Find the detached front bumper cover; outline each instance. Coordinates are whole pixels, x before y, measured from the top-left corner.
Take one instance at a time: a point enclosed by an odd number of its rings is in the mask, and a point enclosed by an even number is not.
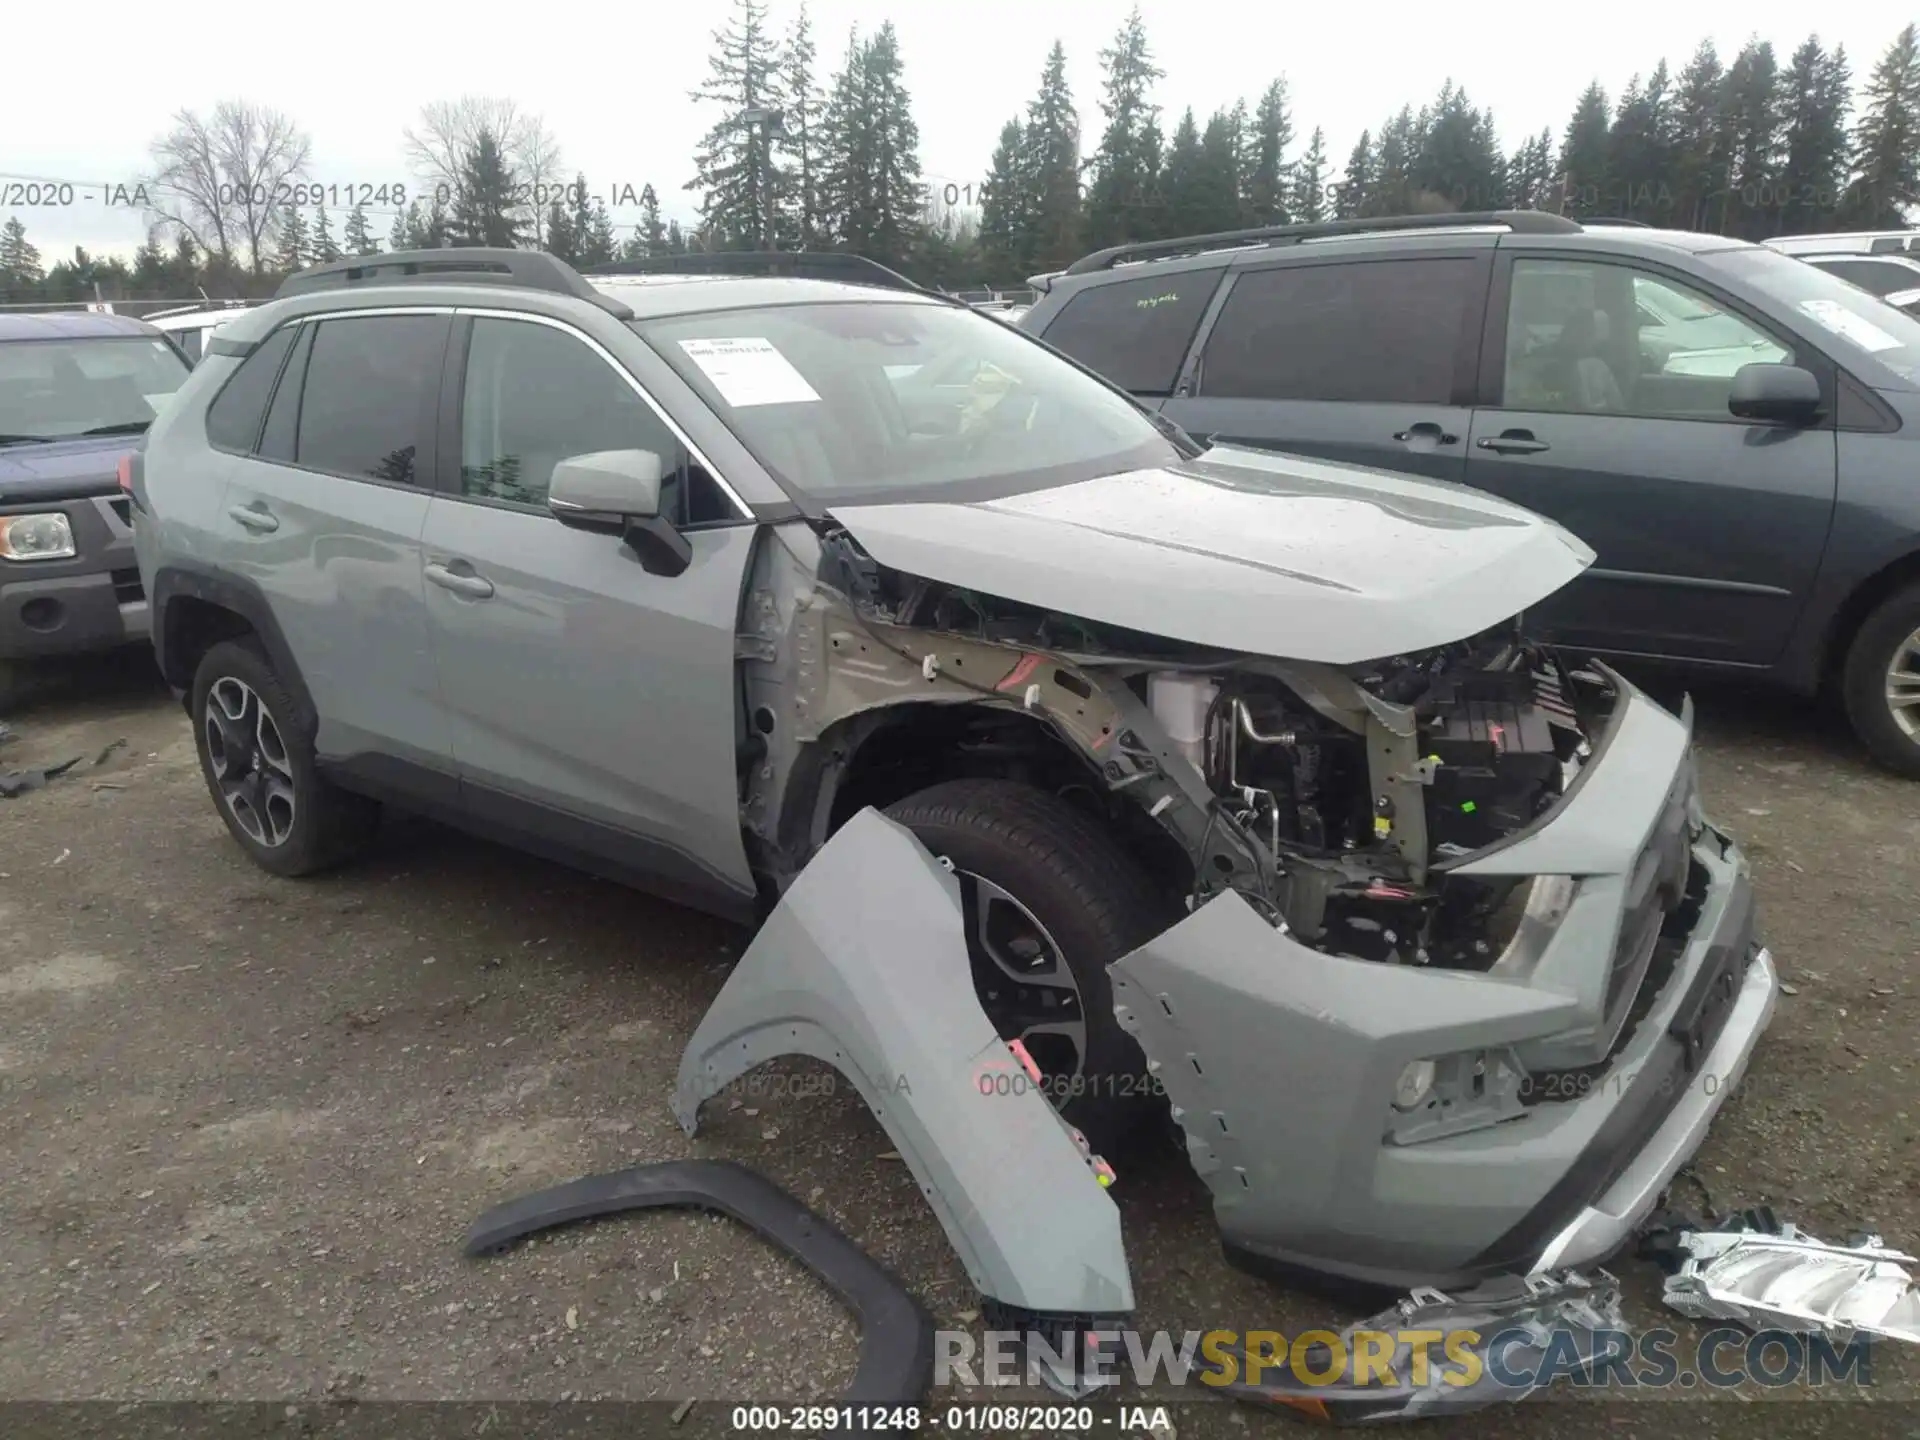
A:
[[[1243,1401],[1289,1408],[1328,1423],[1342,1425],[1418,1419],[1467,1412],[1526,1398],[1561,1376],[1580,1378],[1609,1356],[1625,1332],[1617,1283],[1603,1270],[1590,1277],[1575,1274],[1500,1278],[1452,1296],[1434,1289],[1418,1289],[1394,1307],[1341,1333],[1338,1354],[1327,1344],[1308,1348],[1303,1375],[1290,1368],[1271,1380],[1257,1376],[1221,1387]],[[1240,1355],[1239,1375],[1248,1376],[1247,1355]]]
[[[1661,1257],[1670,1269],[1663,1298],[1672,1309],[1696,1319],[1729,1319],[1753,1329],[1826,1334],[1843,1341],[1857,1334],[1920,1343],[1920,1291],[1915,1288],[1912,1269],[1920,1260],[1884,1245],[1879,1236],[1870,1235],[1845,1245],[1830,1245],[1761,1209],[1726,1218],[1711,1228],[1675,1227]]]

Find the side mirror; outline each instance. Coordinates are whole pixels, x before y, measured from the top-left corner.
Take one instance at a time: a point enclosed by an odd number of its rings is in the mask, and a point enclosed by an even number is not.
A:
[[[557,520],[571,528],[622,536],[648,572],[670,577],[682,573],[692,561],[691,545],[670,520],[660,514],[665,473],[662,459],[651,450],[613,450],[571,456],[555,466],[549,483],[548,508]]]
[[[1812,373],[1800,367],[1778,363],[1749,363],[1735,372],[1729,392],[1728,407],[1731,414],[1742,419],[1796,426],[1815,424],[1822,416],[1823,408],[1818,381]]]

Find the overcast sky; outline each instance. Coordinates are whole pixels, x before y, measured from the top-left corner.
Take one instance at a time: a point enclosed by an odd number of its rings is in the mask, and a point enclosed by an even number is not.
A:
[[[97,187],[139,177],[150,141],[178,110],[243,97],[288,111],[312,136],[312,179],[342,185],[408,182],[401,137],[425,100],[507,93],[543,118],[596,193],[654,182],[670,217],[692,218],[691,152],[715,112],[688,101],[732,0],[656,0],[624,10],[576,0],[485,7],[454,19],[441,3],[394,0],[372,7],[191,7],[178,13],[118,0],[93,0],[82,27],[58,5],[14,6],[0,100],[0,177],[60,178],[93,188],[67,208],[16,209],[48,264],[81,243],[98,250],[128,250],[145,236],[138,212],[104,208]],[[1148,35],[1166,77],[1157,91],[1169,128],[1186,105],[1204,115],[1285,75],[1300,138],[1323,125],[1335,177],[1357,135],[1403,103],[1428,100],[1449,76],[1495,113],[1505,147],[1547,125],[1559,131],[1584,85],[1597,78],[1611,94],[1664,56],[1677,71],[1702,38],[1713,38],[1725,60],[1752,34],[1772,41],[1782,60],[1812,31],[1848,51],[1858,83],[1914,10],[1885,0],[1814,6],[1777,0],[1676,4],[1669,0],[1620,0],[1580,6],[1518,1],[1279,5],[1267,0],[1141,0]],[[1025,109],[1053,39],[1064,40],[1088,150],[1100,131],[1098,57],[1131,6],[1121,0],[811,0],[822,83],[837,64],[850,26],[869,30],[890,17],[898,29],[929,182],[979,185],[1002,123]],[[776,27],[792,19],[798,0],[773,0]],[[392,217],[376,216],[383,242]]]

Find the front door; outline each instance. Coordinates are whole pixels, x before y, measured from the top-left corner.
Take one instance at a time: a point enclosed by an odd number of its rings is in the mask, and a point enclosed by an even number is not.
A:
[[[449,379],[461,390],[457,467],[429,506],[424,534],[427,603],[464,806],[483,827],[510,830],[523,842],[717,909],[738,909],[752,894],[738,811],[734,636],[755,529],[715,503],[703,471],[613,358],[571,328],[527,319],[464,318],[464,369]],[[667,488],[694,551],[690,568],[672,577],[650,574],[619,538],[564,528],[544,507],[552,470],[570,454],[638,448],[660,454],[678,480]]]
[[[1573,648],[1762,666],[1777,659],[1806,601],[1821,559],[1835,498],[1838,450],[1832,422],[1808,429],[1741,421],[1727,410],[1733,376],[1745,363],[1799,363],[1818,371],[1824,363],[1720,297],[1664,273],[1605,261],[1502,255],[1508,301],[1481,373],[1492,402],[1474,412],[1466,481],[1557,520],[1596,551],[1592,569],[1528,613],[1536,634]]]

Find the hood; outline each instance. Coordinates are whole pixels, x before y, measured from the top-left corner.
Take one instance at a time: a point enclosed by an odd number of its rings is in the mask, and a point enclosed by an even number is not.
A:
[[[1561,588],[1593,562],[1593,551],[1567,531],[1535,514],[1465,487],[1257,451],[1219,446],[1187,465],[1134,471],[991,501],[835,505],[829,512],[877,562],[920,577],[1083,618],[1209,648],[1336,664],[1357,663],[1449,643],[1483,631]]]
[[[139,438],[122,435],[78,438],[47,443],[20,443],[0,446],[0,505],[19,501],[67,499],[117,490],[117,470],[120,457],[139,448]]]

